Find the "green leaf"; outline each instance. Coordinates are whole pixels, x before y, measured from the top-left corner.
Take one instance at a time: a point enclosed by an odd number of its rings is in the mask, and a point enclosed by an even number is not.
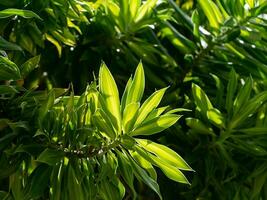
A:
[[[140,8],[141,4],[141,0],[130,0],[130,5],[129,5],[131,17],[134,18],[135,18],[136,15],[139,8]]]
[[[66,167],[63,162],[62,162],[57,165],[53,167],[51,174],[50,186],[53,188],[53,192],[50,194],[49,198],[52,200],[60,200],[62,196],[62,191],[61,186],[65,183],[62,180]]]
[[[37,56],[36,56],[32,58],[31,58],[24,63],[21,67],[21,74],[24,79],[31,71],[32,71],[39,66],[40,59],[40,55],[39,55]]]
[[[142,135],[150,135],[158,133],[168,128],[178,121],[178,120],[181,116],[180,115],[170,114],[167,114],[160,116],[149,121],[139,126],[133,131],[129,133],[131,136]]]
[[[167,87],[153,93],[142,105],[138,113],[138,116],[136,121],[134,125],[134,127],[138,127],[146,118],[150,113],[153,110],[158,106],[164,94],[167,89]]]
[[[102,64],[99,73],[99,89],[105,103],[105,107],[108,111],[107,115],[111,118],[113,125],[118,132],[119,134],[121,131],[121,117],[120,108],[119,93],[114,79],[112,75],[107,67],[103,62]]]
[[[198,0],[198,1],[200,5],[203,10],[204,13],[208,19],[211,27],[215,29],[218,29],[219,27],[218,14],[216,8],[214,11],[214,7],[216,7],[212,4],[215,4],[210,0]]]
[[[225,122],[224,118],[221,113],[218,109],[213,108],[213,109],[208,110],[207,113],[207,117],[211,123],[220,128],[225,128],[225,124],[224,120]]]
[[[146,150],[152,153],[168,164],[173,166],[179,169],[193,171],[191,167],[184,161],[182,157],[177,154],[176,152],[169,148],[163,145],[155,143],[151,141],[144,139],[136,139],[137,142]]]
[[[43,120],[47,113],[49,109],[51,109],[55,102],[55,90],[53,89],[48,93],[46,102],[44,103],[43,104],[40,108],[39,111],[39,121],[41,122]]]
[[[214,135],[214,133],[213,133],[211,128],[209,128],[198,119],[192,118],[186,118],[186,122],[187,126],[188,126],[193,130],[198,133],[205,134],[209,134]]]
[[[131,190],[133,194],[133,199],[136,199],[136,195],[137,195],[135,190],[134,183],[134,177],[133,170],[130,163],[125,155],[119,151],[117,151],[118,159],[119,168],[122,175],[123,180],[124,180]]]
[[[109,119],[107,115],[102,109],[98,109],[94,114],[92,117],[94,125],[99,128],[99,130],[105,133],[106,135],[112,139],[114,139],[116,137],[116,133],[114,131],[111,120]]]
[[[167,177],[174,181],[186,184],[190,184],[186,177],[184,175],[180,170],[175,167],[171,165],[166,164],[166,163],[157,157],[150,154],[151,158],[152,159],[153,159],[158,166],[163,172]]]
[[[166,112],[165,114],[172,114],[182,112],[189,112],[193,111],[188,109],[182,108],[175,108],[177,109],[173,109]]]
[[[206,116],[207,111],[213,108],[213,107],[208,97],[202,89],[197,85],[196,84],[192,84],[192,89],[193,95],[195,102],[196,105],[200,110],[203,116]]]
[[[15,87],[8,85],[0,85],[0,95],[5,94],[12,94],[19,93],[15,88]]]
[[[63,159],[64,155],[64,152],[62,151],[55,150],[47,148],[48,149],[46,149],[38,156],[37,161],[40,162],[45,163],[51,166],[54,166]]]
[[[200,33],[199,29],[200,23],[200,19],[199,14],[197,10],[194,10],[192,14],[192,17],[191,17],[194,24],[193,29],[193,33],[195,37],[199,39],[200,37]]]
[[[0,35],[0,49],[5,50],[9,50],[22,51],[22,48],[19,46],[6,40],[2,37]]]
[[[123,114],[126,104],[127,97],[129,93],[130,88],[132,84],[132,79],[131,76],[127,82],[125,89],[122,96],[121,103],[121,110],[122,114]]]
[[[254,128],[239,129],[236,131],[241,132],[242,132],[248,135],[249,136],[254,137],[260,135],[266,135],[267,131],[267,127],[252,127]]]
[[[149,121],[161,115],[168,107],[169,106],[164,106],[166,107],[162,107],[155,109],[152,111],[150,113],[143,122],[144,123]],[[173,114],[168,112],[166,113],[164,114]]]
[[[145,84],[145,77],[142,63],[140,62],[138,66],[137,67],[131,86],[128,93],[126,102],[126,106],[131,103],[133,103],[140,102],[142,98],[144,92]]]
[[[193,27],[193,24],[190,18],[173,0],[168,0],[168,1],[172,7],[173,7],[176,12],[177,16],[178,15],[181,22],[182,23],[190,30],[192,31]]]
[[[1,10],[0,13],[0,18],[6,18],[17,15],[22,17],[25,18],[36,18],[40,20],[42,20],[38,15],[33,12],[29,10],[24,10],[11,8],[9,9]]]
[[[36,168],[34,170],[31,174],[29,178],[28,185],[26,185],[26,187],[24,191],[24,199],[37,199],[44,195],[45,190],[46,190],[49,183],[50,176],[51,172],[51,168],[49,166],[45,165],[41,164],[43,165],[40,165]]]
[[[21,78],[20,72],[19,69],[15,63],[11,61],[6,57],[0,56],[0,80],[17,80]]]
[[[233,115],[235,116],[246,102],[247,103],[248,99],[249,100],[253,84],[253,81],[251,77],[250,78],[246,78],[248,79],[246,80],[244,85],[239,91],[235,99],[233,104],[234,108],[233,107],[234,112]]]
[[[135,17],[134,21],[136,23],[140,21],[151,14],[152,12],[152,10],[155,6],[158,0],[147,0],[138,10],[138,15],[136,15],[136,19]]]
[[[132,104],[128,104],[125,109],[123,113],[123,118],[122,122],[123,130],[124,133],[129,133],[127,132],[131,131],[136,119],[138,111],[140,104],[141,103],[130,103]]]
[[[137,165],[136,161],[132,160],[134,159],[130,157],[132,156],[127,156],[131,164],[132,170],[133,168],[134,173],[139,180],[141,180],[155,192],[157,193],[161,200],[162,200],[162,197],[157,182],[150,177],[148,175],[145,170],[144,170],[138,165]]]
[[[224,90],[224,86],[218,76],[217,76],[213,74],[211,74],[211,75],[215,81],[217,90],[216,95],[216,105],[218,105],[217,109],[218,107],[219,109],[221,108],[223,104]]]
[[[145,151],[141,148],[140,147],[136,147],[136,151],[145,159],[150,162],[159,167],[167,177],[174,181],[182,183],[189,184],[188,180],[186,178],[183,174],[179,169],[172,165],[171,165],[158,157],[155,156],[150,153],[149,153]]]
[[[46,33],[45,36],[45,38],[55,46],[58,52],[59,57],[61,57],[62,51],[62,47],[60,43],[53,37],[50,35]]]
[[[245,104],[247,105],[244,105],[242,110],[237,115],[232,118],[229,126],[233,129],[234,128],[241,125],[249,116],[253,115],[262,104],[267,101],[267,92],[265,91],[256,95]]]
[[[228,114],[232,114],[233,100],[237,87],[237,75],[234,69],[232,69],[229,75],[229,81],[227,86],[226,103],[226,107]]]
[[[146,158],[144,158],[139,154],[135,151],[130,151],[130,153],[131,155],[138,164],[140,166],[148,172],[151,178],[153,178],[156,182],[157,178],[157,175],[156,171],[150,161],[145,159]]]
[[[82,177],[79,177],[80,173],[78,171],[74,170],[74,166],[78,164],[77,162],[74,162],[73,166],[70,164],[68,165],[67,178],[66,180],[67,184],[67,188],[70,188],[67,191],[68,197],[70,197],[66,199],[81,199],[83,200],[83,196],[84,196],[82,189],[81,182]]]

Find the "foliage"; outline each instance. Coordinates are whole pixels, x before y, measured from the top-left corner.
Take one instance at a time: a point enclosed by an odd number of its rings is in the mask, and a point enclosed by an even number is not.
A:
[[[209,149],[209,152],[205,151],[204,159],[200,161],[196,157],[194,162],[205,169],[205,173],[206,179],[204,183],[205,187],[201,195],[208,195],[206,189],[213,185],[214,187],[214,193],[209,195],[213,198],[217,197],[221,199],[226,199],[234,197],[237,199],[259,199],[265,196],[266,186],[264,180],[266,176],[265,163],[262,159],[266,156],[265,132],[266,126],[266,105],[267,95],[266,91],[260,92],[255,91],[256,86],[251,77],[249,77],[241,82],[234,70],[230,74],[227,87],[223,87],[223,84],[217,84],[218,88],[217,98],[212,102],[215,102],[215,107],[202,89],[193,83],[192,90],[194,101],[196,106],[194,118],[190,117],[186,118],[186,124],[190,127],[189,132],[191,142],[195,141],[196,143],[203,142],[203,144],[196,146],[194,150],[199,153],[205,149]],[[240,165],[240,163],[249,162],[249,164]],[[217,77],[213,75],[216,81],[220,81]],[[221,185],[215,184],[220,181]]]
[[[168,107],[157,108],[167,88],[156,91],[146,100],[141,104],[145,83],[144,71],[141,62],[138,66],[134,77],[129,79],[120,104],[118,90],[113,77],[103,62],[99,74],[99,88],[94,81],[81,96],[74,96],[73,92],[68,96],[57,97],[54,88],[47,94],[47,99],[42,102],[37,102],[41,106],[32,114],[37,120],[20,121],[13,123],[7,119],[2,120],[4,127],[5,136],[1,138],[2,163],[1,168],[3,178],[9,177],[9,193],[3,194],[3,198],[26,199],[33,199],[49,196],[49,199],[122,199],[125,195],[125,187],[121,180],[132,190],[133,199],[137,196],[134,187],[134,176],[140,181],[144,182],[162,198],[157,181],[157,174],[153,165],[158,167],[172,180],[183,183],[189,183],[180,170],[192,170],[178,154],[169,148],[146,139],[136,137],[142,135],[150,135],[160,132],[174,124],[181,116],[175,114],[176,110],[165,111]],[[20,100],[20,104],[28,105],[34,96],[31,92]],[[12,170],[5,171],[11,167],[11,161],[16,163]],[[5,60],[11,69],[16,67],[8,63],[7,57]],[[23,112],[31,112],[25,108]],[[10,69],[3,69],[7,73]]]
[[[135,0],[98,0],[94,1],[78,0],[1,0],[0,5],[0,152],[1,158],[0,197],[23,199],[57,198],[64,199],[87,198],[112,199],[130,198],[147,199],[157,199],[161,194],[163,199],[266,199],[266,73],[267,60],[266,55],[266,20],[267,4],[265,0]],[[179,152],[197,173],[188,173],[183,169],[192,170],[175,152]],[[188,182],[180,169],[186,174],[192,185],[178,184],[172,181]],[[179,111],[185,116],[176,123]],[[136,74],[128,80],[137,65]],[[67,188],[75,188],[76,193],[71,193]],[[109,66],[113,76],[106,67],[103,61]],[[94,77],[100,66],[99,77]],[[144,82],[144,71],[146,75],[146,88]],[[153,88],[164,88],[155,92]],[[95,188],[95,190],[85,190],[85,188]],[[148,100],[142,102],[142,96]]]

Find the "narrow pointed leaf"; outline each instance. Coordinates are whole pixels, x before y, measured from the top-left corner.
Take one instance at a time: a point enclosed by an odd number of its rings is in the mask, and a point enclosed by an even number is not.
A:
[[[132,18],[134,18],[135,17],[138,10],[141,5],[141,0],[130,0],[130,13]]]
[[[104,112],[100,109],[98,109],[94,114],[92,117],[93,121],[93,122],[97,128],[98,127],[100,131],[102,131],[106,135],[112,139],[114,139],[116,137],[116,133],[115,133],[110,120]]]
[[[126,102],[126,106],[131,103],[138,102],[140,102],[142,98],[144,92],[145,84],[145,77],[142,63],[140,62],[137,68],[134,76],[133,79],[131,86],[128,93]]]
[[[9,9],[1,10],[0,13],[0,18],[6,18],[17,15],[22,17],[25,18],[36,18],[40,20],[42,20],[38,15],[33,12],[29,10],[24,10],[11,8]]]
[[[160,158],[150,153],[139,147],[136,147],[136,149],[137,153],[141,155],[143,158],[152,163],[156,166],[160,168],[167,177],[174,181],[182,183],[189,184],[188,180],[186,178],[182,172],[177,168],[175,166],[171,165]]]
[[[220,128],[224,128],[225,126],[224,118],[221,113],[218,109],[213,108],[213,109],[208,110],[207,113],[207,117],[211,123]]]
[[[9,50],[22,51],[22,48],[19,46],[6,40],[2,37],[0,35],[0,49],[3,50]]]
[[[150,113],[143,122],[144,123],[149,121],[161,115],[168,107],[169,106],[164,106],[166,107],[162,107],[155,109],[152,111]],[[167,113],[170,114],[172,113]]]
[[[230,123],[230,127],[233,128],[240,126],[247,118],[255,113],[259,107],[261,107],[263,103],[267,101],[267,92],[265,91],[263,92],[258,94],[250,100],[247,103],[239,113],[238,115],[234,116]]]
[[[138,22],[142,20],[145,16],[149,16],[151,14],[152,10],[155,6],[158,0],[147,0],[138,10],[138,15],[136,15],[136,17],[134,21],[137,23]]]
[[[203,10],[204,13],[208,19],[210,23],[210,26],[213,28],[217,29],[219,28],[219,24],[217,20],[216,14],[215,14],[212,6],[211,5],[211,1],[209,0],[198,0],[198,1],[200,5]]]
[[[249,100],[252,89],[253,83],[251,76],[250,78],[249,78],[245,81],[245,85],[240,89],[235,100],[234,101],[234,105],[233,103],[234,109],[233,107],[234,113],[232,114],[236,115],[243,105]]]
[[[192,118],[186,118],[186,122],[187,126],[188,126],[193,130],[199,134],[199,133],[204,134],[209,134],[214,135],[214,133],[213,133],[211,128],[208,127],[204,124],[198,119]]]
[[[194,84],[192,84],[192,89],[193,95],[195,102],[196,105],[200,110],[202,114],[202,115],[206,116],[206,112],[211,109],[213,108],[213,107],[208,97],[205,93],[198,85]]]
[[[164,88],[162,89],[157,91],[152,94],[142,105],[138,114],[138,117],[135,123],[134,127],[136,127],[140,125],[152,111],[154,109],[158,106],[164,94],[167,89],[168,88]]]
[[[121,127],[120,128],[121,117],[120,108],[119,93],[114,79],[106,65],[102,63],[99,74],[99,89],[102,96],[104,100],[106,109],[110,113],[107,113],[115,118],[111,119],[116,130],[120,133]]]
[[[127,97],[131,86],[132,84],[132,79],[131,76],[127,82],[126,86],[121,99],[121,111],[123,114],[124,109],[125,109]]]
[[[153,178],[156,182],[157,178],[157,174],[156,171],[150,161],[145,159],[146,158],[144,158],[139,154],[135,151],[130,151],[131,156],[134,158],[134,159],[139,165],[140,166],[148,172],[151,178]]]
[[[175,167],[171,165],[166,164],[165,162],[155,156],[151,155],[151,157],[155,162],[157,165],[163,172],[166,176],[172,180],[173,180],[180,183],[189,184],[189,182],[182,172],[178,169]]]
[[[179,115],[171,114],[167,114],[158,117],[143,124],[137,128],[133,131],[129,133],[129,134],[133,136],[140,135],[150,135],[158,133],[168,128],[177,122],[180,117],[182,117]]]
[[[131,131],[132,128],[134,124],[136,117],[140,104],[141,103],[130,103],[132,104],[128,104],[125,109],[123,113],[123,117],[122,124],[124,132],[126,133],[130,131]]]
[[[8,59],[7,57],[0,56],[0,80],[17,80],[21,78],[20,71],[16,64]]]
[[[159,186],[155,180],[154,180],[149,176],[148,175],[146,171],[139,166],[133,158],[130,157],[132,156],[128,156],[130,162],[133,170],[134,170],[134,172],[138,179],[141,180],[155,192],[157,193],[161,200],[162,200],[162,198],[159,188]]]
[[[237,75],[233,68],[229,75],[229,81],[227,87],[226,103],[226,107],[228,114],[232,114],[233,99],[237,88]]]
[[[36,68],[38,67],[40,60],[40,55],[39,55],[37,56],[36,56],[32,58],[31,58],[24,63],[21,67],[21,74],[23,78],[24,76],[24,78],[32,71]]]
[[[154,154],[168,164],[176,167],[179,169],[193,171],[191,167],[185,162],[183,158],[176,153],[176,152],[165,146],[160,144],[155,143],[151,141],[144,139],[136,139],[137,142],[146,150]]]

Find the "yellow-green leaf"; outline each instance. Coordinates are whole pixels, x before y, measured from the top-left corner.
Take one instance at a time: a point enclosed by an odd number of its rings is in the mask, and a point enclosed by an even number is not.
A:
[[[134,124],[136,117],[136,115],[140,105],[140,103],[132,103],[128,105],[127,105],[123,113],[123,121],[122,119],[123,132],[126,133],[130,131],[131,131],[132,128]]]
[[[157,165],[169,179],[173,180],[177,182],[186,184],[190,184],[186,177],[184,175],[180,170],[173,166],[166,163],[159,158],[150,154],[151,157]]]
[[[114,139],[116,137],[116,133],[115,133],[110,120],[106,114],[100,109],[98,109],[94,114],[92,117],[93,123],[98,127],[100,131],[104,133],[104,134],[112,139]]]
[[[45,38],[54,45],[55,45],[55,46],[57,49],[59,57],[61,57],[62,51],[62,47],[58,41],[50,35],[49,34],[45,34]]]
[[[114,79],[112,75],[107,67],[103,62],[102,64],[99,73],[99,89],[105,103],[105,107],[108,112],[107,114],[109,115],[114,126],[116,130],[117,130],[119,134],[121,130],[120,121],[121,123],[120,103],[119,98],[119,93]]]
[[[157,174],[154,168],[151,163],[138,154],[136,151],[130,151],[130,153],[131,155],[138,164],[147,171],[152,179],[157,180]]]
[[[143,124],[137,128],[133,131],[129,133],[129,134],[133,136],[140,135],[150,135],[161,132],[162,131],[168,128],[178,121],[177,120],[181,117],[180,115],[170,114],[166,114],[153,119]]]
[[[143,19],[145,16],[149,16],[151,14],[152,10],[155,6],[158,0],[147,0],[138,10],[138,15],[136,15],[136,18],[134,20],[136,23]]]
[[[162,161],[159,157],[155,156],[152,154],[137,146],[136,148],[136,152],[145,159],[150,162],[154,165],[160,168],[167,177],[175,181],[182,183],[189,184],[188,180],[186,178],[180,170],[174,166],[169,164],[163,160]]]
[[[127,96],[126,105],[127,105],[134,102],[140,102],[142,98],[145,86],[145,77],[142,63],[140,62],[138,66],[137,67],[132,83]]]
[[[203,115],[206,116],[206,112],[211,109],[213,108],[213,107],[208,97],[205,93],[198,85],[194,84],[192,84],[192,89],[193,95],[195,102],[196,105],[200,110]]]
[[[21,78],[20,71],[16,64],[8,59],[7,57],[0,56],[0,80],[17,80]]]
[[[213,28],[217,29],[219,28],[219,24],[215,13],[212,6],[211,5],[211,1],[209,0],[198,0],[198,1],[200,5],[203,10],[204,13],[208,19],[209,23],[210,21],[210,26]]]
[[[130,0],[130,13],[132,18],[134,18],[135,17],[138,10],[141,4],[141,0]]]
[[[193,171],[191,167],[185,162],[183,158],[176,153],[176,152],[169,148],[163,145],[155,143],[151,141],[144,139],[136,139],[137,142],[146,150],[154,154],[162,160],[170,165],[177,167],[179,169]]]
[[[146,118],[150,113],[153,110],[158,106],[164,94],[167,89],[168,88],[164,88],[162,89],[157,91],[152,94],[142,105],[139,111],[137,120],[136,121],[134,127],[138,127]]]
[[[20,16],[24,18],[36,18],[40,20],[42,20],[38,15],[33,12],[29,10],[24,10],[11,8],[9,9],[1,10],[0,13],[0,18],[5,18],[10,17],[16,15]]]
[[[131,87],[132,83],[132,77],[130,77],[127,83],[121,99],[121,112],[125,112],[124,111],[126,105],[126,102],[130,87]]]
[[[208,110],[207,113],[207,117],[211,123],[220,128],[225,127],[224,120],[224,118],[221,113],[218,109],[213,108],[213,109]]]

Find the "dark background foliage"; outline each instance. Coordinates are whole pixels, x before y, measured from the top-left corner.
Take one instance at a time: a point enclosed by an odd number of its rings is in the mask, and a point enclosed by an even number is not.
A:
[[[182,112],[183,117],[176,125],[161,133],[149,137],[151,140],[165,144],[180,154],[195,171],[187,173],[191,186],[176,183],[168,179],[160,172],[158,180],[164,199],[267,199],[267,174],[266,111],[267,41],[267,2],[263,0],[178,0],[152,1],[146,12],[131,14],[131,6],[127,0],[94,1],[78,0],[20,0],[15,1],[1,0],[0,10],[12,8],[34,11],[39,17],[25,17],[14,14],[9,17],[0,17],[0,52],[19,66],[31,58],[35,58],[33,70],[24,79],[8,83],[27,90],[36,89],[44,91],[53,88],[68,88],[71,82],[76,95],[82,94],[88,83],[94,80],[97,75],[101,61],[105,62],[114,76],[121,95],[129,76],[133,74],[138,62],[142,60],[146,76],[145,98],[159,88],[170,86],[161,104],[184,108],[192,110]],[[0,143],[0,151],[7,150],[4,135],[13,128],[22,134],[25,128],[23,124],[3,129],[1,123],[5,124],[3,119],[9,119],[13,122],[20,121],[31,121],[35,114],[27,111],[39,106],[34,100],[22,115],[17,115],[17,107],[21,108],[22,96],[11,99],[2,94],[1,104]],[[142,199],[158,199],[144,184],[136,182],[137,191]],[[0,191],[8,191],[11,181],[5,175],[7,168],[2,167],[0,177]],[[18,163],[23,159],[22,155],[13,160]],[[46,98],[42,96],[40,103]],[[62,89],[59,94],[65,93]],[[2,154],[1,159],[6,159]]]

